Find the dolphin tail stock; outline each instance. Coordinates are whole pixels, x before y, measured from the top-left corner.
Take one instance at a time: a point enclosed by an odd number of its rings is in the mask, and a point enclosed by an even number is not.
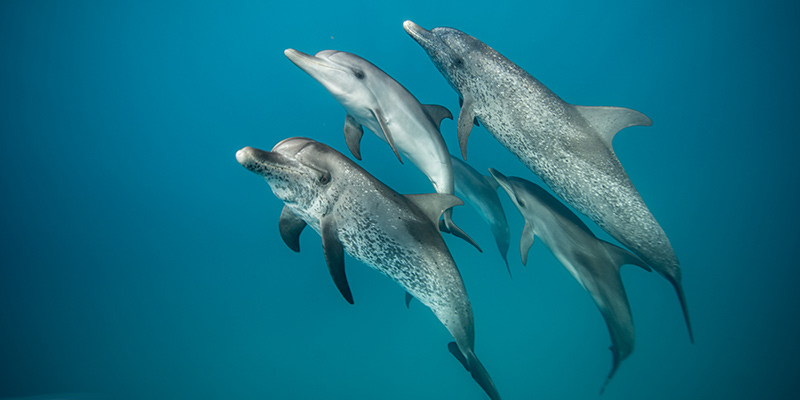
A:
[[[483,252],[480,246],[465,232],[455,224],[452,220],[452,209],[446,209],[443,214],[443,227],[441,222],[440,225],[440,230],[444,232],[449,233],[455,236],[464,240],[476,248],[479,252]]]
[[[465,351],[458,346],[455,342],[450,342],[448,345],[448,349],[465,368],[479,385],[484,390],[491,400],[500,400],[501,398],[488,372],[471,349]]]

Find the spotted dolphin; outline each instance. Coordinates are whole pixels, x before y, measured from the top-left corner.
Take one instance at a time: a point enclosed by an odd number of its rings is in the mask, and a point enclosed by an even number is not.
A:
[[[293,49],[286,49],[284,55],[301,69],[323,85],[347,111],[344,128],[345,140],[354,157],[361,160],[360,143],[365,126],[390,146],[402,164],[401,153],[428,177],[437,193],[454,194],[453,174],[449,153],[438,127],[444,118],[453,118],[448,108],[437,105],[423,105],[404,87],[375,65],[356,54],[332,50],[323,50],[312,56]],[[451,209],[444,212],[444,222],[448,232],[465,240],[480,250],[478,244],[452,222]]]
[[[602,393],[622,361],[630,355],[634,347],[634,327],[630,308],[620,275],[620,266],[626,264],[636,265],[648,271],[652,270],[639,257],[617,246],[599,239],[590,230],[579,218],[556,198],[539,186],[527,180],[515,177],[507,177],[493,169],[489,169],[492,175],[509,196],[524,218],[525,222],[520,242],[520,250],[523,264],[527,264],[527,255],[534,241],[534,236],[539,237],[555,256],[591,296],[605,320],[612,342],[612,368],[601,389]]]
[[[451,156],[455,180],[455,193],[478,212],[481,217],[489,226],[495,239],[496,245],[507,268],[509,274],[511,274],[507,259],[510,235],[506,216],[497,193],[498,183],[494,178],[481,174],[467,163]]]
[[[440,27],[429,31],[410,21],[404,21],[404,30],[422,46],[435,65],[460,96],[462,103],[458,119],[458,137],[462,155],[466,159],[467,140],[474,123],[478,121],[501,143],[537,175],[564,201],[586,216],[636,254],[672,284],[678,296],[691,340],[693,336],[681,278],[680,264],[666,235],[645,204],[614,153],[611,140],[619,130],[632,126],[649,126],[653,122],[644,114],[627,108],[578,106],[567,103],[524,70],[484,43],[456,29]]]
[[[460,273],[438,230],[438,221],[444,210],[464,203],[455,196],[444,194],[401,195],[382,183],[344,155],[326,145],[310,139],[295,137],[280,142],[270,152],[246,147],[236,153],[237,161],[247,169],[261,176],[267,181],[275,195],[285,203],[279,222],[280,236],[292,250],[299,251],[299,235],[307,224],[320,234],[326,261],[335,284],[347,301],[352,304],[354,300],[344,271],[344,252],[387,276],[432,310],[456,341],[447,347],[470,372],[475,380],[493,400],[501,399],[492,380],[474,353],[474,330],[472,309]]]

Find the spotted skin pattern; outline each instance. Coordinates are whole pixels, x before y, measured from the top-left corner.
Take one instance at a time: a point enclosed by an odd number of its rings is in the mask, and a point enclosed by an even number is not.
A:
[[[470,362],[470,368],[483,374],[477,380],[492,399],[500,399],[491,380],[474,354],[474,327],[471,305],[462,279],[453,259],[438,230],[438,217],[444,209],[462,204],[454,195],[432,194],[423,196],[439,196],[437,215],[432,215],[411,198],[401,195],[382,183],[342,154],[326,145],[306,138],[290,138],[279,143],[269,152],[247,147],[237,152],[237,160],[247,169],[261,176],[268,182],[274,193],[298,217],[320,234],[323,224],[333,224],[336,237],[349,255],[389,277],[431,310],[452,335],[460,350]]]
[[[434,64],[463,99],[462,114],[471,112],[492,135],[531,170],[564,201],[586,216],[636,254],[673,285],[681,303],[690,337],[692,332],[682,286],[680,264],[665,233],[648,209],[614,153],[611,143],[614,132],[601,132],[581,110],[586,108],[567,103],[524,70],[484,43],[456,29],[440,27],[429,31],[407,20],[403,25],[408,34],[422,46]],[[619,127],[651,124],[649,118],[633,110],[617,109],[623,117],[636,117],[637,122]],[[465,150],[467,134],[459,130],[459,140]]]

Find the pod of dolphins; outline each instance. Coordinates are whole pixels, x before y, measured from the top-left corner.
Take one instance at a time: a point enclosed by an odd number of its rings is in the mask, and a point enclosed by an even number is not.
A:
[[[406,301],[415,298],[431,310],[454,338],[447,348],[457,358],[491,400],[500,399],[499,391],[475,353],[473,313],[463,280],[440,232],[450,233],[481,249],[475,241],[453,222],[452,208],[469,202],[489,226],[508,270],[509,227],[497,191],[500,186],[518,209],[525,222],[519,245],[523,264],[537,236],[590,295],[604,318],[611,338],[612,368],[601,388],[601,394],[623,360],[631,354],[635,343],[631,309],[620,277],[620,266],[629,264],[656,271],[674,286],[693,342],[679,263],[665,234],[640,197],[612,149],[612,139],[619,130],[636,125],[650,126],[652,121],[642,113],[626,108],[577,106],[565,102],[528,73],[484,43],[456,29],[439,27],[429,31],[410,21],[403,22],[404,30],[420,45],[459,96],[461,108],[456,122],[461,155],[466,160],[467,140],[473,125],[481,125],[557,194],[558,198],[524,178],[508,177],[490,167],[490,176],[482,175],[465,162],[450,156],[439,128],[442,119],[454,117],[444,106],[421,104],[409,91],[372,63],[354,54],[327,49],[312,56],[290,48],[284,52],[288,59],[325,87],[346,110],[344,132],[346,145],[356,159],[361,160],[360,144],[365,127],[388,144],[399,161],[409,160],[430,179],[435,194],[400,195],[343,154],[313,139],[298,137],[282,140],[269,152],[247,146],[236,153],[236,160],[245,168],[263,177],[284,205],[278,224],[281,238],[294,252],[299,252],[299,236],[307,224],[321,236],[325,260],[336,287],[348,303],[354,302],[344,269],[344,253],[390,277],[406,291]],[[562,201],[586,216],[630,250],[600,240]]]

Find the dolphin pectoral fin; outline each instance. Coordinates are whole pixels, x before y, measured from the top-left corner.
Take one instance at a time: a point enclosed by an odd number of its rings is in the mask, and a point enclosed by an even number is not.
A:
[[[446,227],[448,233],[452,234],[457,237],[467,242],[476,248],[479,252],[483,252],[480,246],[465,232],[452,221],[452,209],[448,209],[443,213],[444,217],[443,221]]]
[[[345,119],[344,131],[346,143],[348,148],[356,159],[362,160],[360,150],[360,144],[363,134],[363,126],[357,122],[349,113]]]
[[[440,105],[430,104],[423,104],[422,107],[426,113],[436,125],[438,129],[441,129],[441,121],[446,118],[453,119],[452,113],[445,107]]]
[[[413,299],[413,297],[410,293],[406,291],[405,294],[405,304],[408,310],[409,307],[410,309],[410,304]]]
[[[344,251],[343,246],[338,237],[335,224],[330,217],[321,220],[320,231],[325,257],[329,270],[335,284],[348,303],[352,304],[354,303],[351,291],[345,274],[344,263]]]
[[[526,221],[523,230],[521,237],[520,244],[520,249],[521,257],[523,265],[527,265],[528,254],[534,242],[535,233],[534,232],[533,225],[529,222]]]
[[[299,241],[299,236],[307,224],[286,206],[284,206],[279,219],[279,229],[280,235],[284,242],[293,252],[300,252]]]
[[[471,96],[463,99],[463,101],[458,119],[458,126],[457,130],[458,134],[458,139],[463,159],[466,160],[467,141],[472,129],[475,118],[473,103]]]
[[[461,363],[468,372],[470,371],[469,365],[465,357],[455,342],[448,342],[448,348],[449,352]]]
[[[403,163],[403,161],[394,143],[393,138],[384,118],[383,113],[378,109],[372,109],[373,114],[378,122],[385,138],[387,142],[390,146],[400,162]]]
[[[404,195],[404,197],[419,208],[431,221],[436,227],[440,226],[439,218],[444,211],[455,206],[464,205],[463,201],[457,197],[453,195],[437,193],[429,193],[425,194],[416,194]]]
[[[617,132],[625,128],[633,126],[648,126],[652,125],[652,120],[642,113],[631,109],[619,107],[589,106],[573,106],[581,115],[604,139],[610,147],[613,139]]]

